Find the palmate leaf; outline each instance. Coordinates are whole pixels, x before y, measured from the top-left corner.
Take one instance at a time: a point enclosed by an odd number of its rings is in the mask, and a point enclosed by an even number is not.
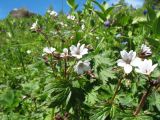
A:
[[[153,118],[149,116],[138,116],[136,117],[123,117],[123,119],[121,120],[153,120]]]
[[[70,86],[69,82],[62,80],[52,80],[45,86],[45,90],[44,93],[47,94],[49,93],[51,98],[50,101],[50,105],[48,106],[53,107],[54,107],[62,105],[62,104],[67,105],[71,95],[72,94],[70,90]]]
[[[107,57],[110,55],[107,55],[107,52],[104,52],[104,53],[96,55],[94,58],[95,62],[94,68],[95,70],[95,74],[104,82],[102,83],[106,83],[106,80],[107,82],[109,78],[114,79],[112,78],[116,78],[114,71],[112,70],[113,68],[111,67],[115,64],[114,63],[110,58]]]
[[[110,111],[110,107],[108,106],[104,106],[106,105],[99,107],[98,109],[96,108],[94,109],[96,110],[91,113],[92,114],[90,118],[90,120],[105,120],[108,115],[109,115]]]

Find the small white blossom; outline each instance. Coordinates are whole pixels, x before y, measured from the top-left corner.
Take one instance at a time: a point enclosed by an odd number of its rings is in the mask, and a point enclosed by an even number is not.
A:
[[[28,50],[26,51],[28,55],[29,54],[31,53],[31,50]]]
[[[81,27],[82,31],[83,30],[85,29],[85,25],[83,24]]]
[[[80,75],[87,71],[91,69],[90,66],[90,62],[86,61],[82,62],[84,61],[79,61],[74,67],[74,71],[78,73],[76,74],[80,74]]]
[[[59,14],[55,11],[50,11],[50,13],[48,13],[52,16],[57,16]]]
[[[37,28],[38,20],[36,20],[36,22],[32,24],[31,28],[29,29],[33,30],[36,30]]]
[[[134,69],[137,71],[135,72],[141,73],[146,75],[150,75],[152,71],[156,68],[158,64],[156,64],[152,65],[152,61],[150,58],[149,60],[145,59],[145,60],[140,62],[142,63],[138,65],[138,68]]]
[[[24,99],[28,97],[24,95],[23,97],[22,95],[22,99]]]
[[[63,27],[67,27],[68,25],[63,23],[63,22],[58,23]]]
[[[69,15],[68,14],[67,19],[74,20],[75,20],[75,16],[71,15]]]
[[[56,49],[51,47],[49,48],[50,47],[45,47],[43,50],[43,52],[48,54],[52,54]]]
[[[83,55],[88,54],[88,50],[89,49],[85,48],[85,44],[82,44],[81,47],[79,42],[77,45],[78,46],[73,45],[70,47],[71,55],[77,58],[78,59],[82,58]]]
[[[69,56],[68,51],[67,47],[66,49],[65,47],[63,50],[63,53],[60,54],[60,57],[65,57]]]
[[[124,50],[120,52],[122,59],[120,59],[117,61],[117,65],[123,67],[126,74],[127,72],[127,74],[130,73],[132,70],[132,66],[138,66],[140,63],[141,59],[137,57],[136,56],[136,52],[133,52],[133,50],[129,51],[129,53]]]
[[[152,53],[150,47],[148,47],[144,44],[142,44],[141,49],[141,55],[148,56],[150,56]]]
[[[97,37],[95,38],[98,40],[101,38]]]

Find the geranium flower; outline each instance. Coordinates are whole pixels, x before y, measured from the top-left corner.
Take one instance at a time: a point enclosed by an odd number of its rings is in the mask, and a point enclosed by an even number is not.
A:
[[[60,57],[68,57],[69,56],[68,51],[67,47],[66,49],[65,47],[63,50],[63,53],[60,54]]]
[[[50,47],[45,47],[43,50],[43,52],[48,54],[52,54],[56,49],[52,47],[48,48]]]
[[[36,22],[32,24],[31,28],[29,29],[33,30],[36,30],[37,28],[38,20],[36,20]]]
[[[50,11],[49,15],[50,14],[52,16],[57,16],[58,14],[58,13],[54,11]]]
[[[78,73],[76,74],[82,74],[87,71],[91,69],[90,66],[90,62],[86,61],[82,62],[84,61],[79,61],[74,67],[74,71]]]
[[[78,59],[82,58],[82,56],[88,53],[88,49],[86,47],[85,49],[85,44],[82,44],[81,47],[79,42],[77,45],[78,46],[73,45],[70,47],[71,55],[77,58]]]
[[[84,30],[85,29],[85,25],[83,24],[82,23],[81,29]]]
[[[71,15],[69,15],[68,14],[67,19],[74,20],[75,20],[75,16]]]
[[[108,20],[104,22],[104,25],[107,27],[111,26],[110,25],[110,21]]]
[[[26,51],[28,55],[29,54],[31,53],[31,50],[28,50]]]
[[[129,51],[129,53],[124,50],[120,52],[122,59],[120,59],[117,61],[117,65],[123,67],[126,74],[127,72],[127,74],[130,73],[132,70],[132,66],[138,66],[140,63],[141,59],[137,57],[136,56],[136,52],[133,52],[133,50]]]
[[[142,57],[146,57],[151,55],[152,53],[150,47],[148,47],[144,44],[142,44],[141,49],[140,57],[141,56]]]
[[[152,71],[156,68],[158,64],[156,64],[152,65],[152,61],[150,58],[149,60],[145,59],[145,60],[140,62],[142,63],[138,65],[138,68],[134,69],[137,71],[135,72],[141,73],[146,75],[150,75]]]

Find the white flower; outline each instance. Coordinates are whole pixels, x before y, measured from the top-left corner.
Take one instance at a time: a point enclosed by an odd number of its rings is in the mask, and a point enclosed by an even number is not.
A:
[[[83,61],[79,61],[74,67],[74,71],[78,73],[76,74],[82,74],[87,71],[91,69],[90,66],[90,62],[86,61],[82,62]]]
[[[28,55],[29,54],[31,53],[31,50],[28,50],[26,51]]]
[[[37,28],[38,20],[36,20],[36,22],[32,24],[31,28],[29,29],[33,30],[36,30]]]
[[[83,30],[85,29],[85,25],[83,24],[81,27],[82,31]]]
[[[148,56],[152,54],[150,47],[145,46],[147,45],[142,44],[141,49],[141,55],[146,56]]]
[[[66,49],[65,47],[63,50],[63,53],[60,54],[60,57],[65,57],[69,56],[68,51],[67,47]]]
[[[67,27],[67,24],[65,24],[62,22],[58,23],[63,27]]]
[[[141,59],[137,57],[136,56],[136,52],[133,52],[133,50],[129,51],[129,53],[124,50],[120,52],[122,59],[120,59],[117,61],[117,65],[123,67],[126,74],[127,72],[127,74],[130,73],[132,70],[132,66],[138,66],[140,63]]]
[[[98,40],[101,38],[97,37],[95,38]]]
[[[75,16],[71,15],[69,15],[68,14],[67,19],[74,20],[75,20]]]
[[[138,68],[134,69],[137,71],[135,72],[141,73],[146,75],[150,75],[152,71],[156,68],[158,64],[156,64],[152,65],[152,61],[150,58],[149,60],[145,59],[145,60],[140,62],[142,63],[138,65]]]
[[[52,16],[57,16],[58,14],[58,13],[54,11],[50,11],[49,14]]]
[[[45,47],[43,50],[43,52],[48,54],[52,54],[56,49],[51,47],[49,48],[50,47]]]
[[[82,44],[81,47],[79,42],[77,45],[78,46],[73,45],[70,47],[71,55],[77,58],[78,59],[82,58],[83,55],[88,54],[88,50],[89,49],[85,48],[85,44]]]

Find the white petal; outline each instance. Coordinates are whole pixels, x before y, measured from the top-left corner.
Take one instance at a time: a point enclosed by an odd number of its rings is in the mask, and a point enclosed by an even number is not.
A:
[[[137,57],[136,58],[132,60],[130,64],[133,66],[140,66],[138,65],[142,64],[142,59]]]
[[[80,51],[84,51],[83,50],[85,46],[85,44],[82,44],[80,48]]]
[[[132,70],[132,66],[128,64],[127,63],[124,67],[125,74],[126,72],[127,74],[131,72]]]
[[[72,54],[72,56],[76,57],[78,59],[82,58],[82,55]]]
[[[88,54],[88,50],[89,49],[85,48],[81,51],[80,52],[82,53],[79,53],[83,55]]]
[[[63,51],[64,53],[68,53],[68,49],[66,48],[64,48]]]
[[[80,43],[78,43],[77,46],[77,48],[80,48]]]
[[[117,61],[117,65],[123,67],[126,65],[126,62],[121,59],[120,59]]]
[[[125,50],[124,50],[120,52],[122,59],[126,57],[128,54]]]
[[[151,72],[158,66],[158,64],[154,64],[152,67]]]
[[[75,51],[76,50],[76,46],[73,45],[70,47],[70,51]]]

